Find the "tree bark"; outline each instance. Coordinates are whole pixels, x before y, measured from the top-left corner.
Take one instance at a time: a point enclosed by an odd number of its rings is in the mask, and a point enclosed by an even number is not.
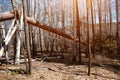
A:
[[[102,20],[101,11],[101,7],[102,3],[101,5],[101,0],[98,0],[98,7],[99,11],[98,9],[99,21],[99,26],[100,34],[99,32],[100,36],[99,38],[100,40],[100,53],[103,54],[103,50],[102,41],[102,29],[101,18]]]
[[[27,22],[26,17],[26,13],[24,0],[22,0],[23,12],[23,18],[24,26],[25,34],[26,42],[27,50],[28,60],[29,68],[28,73],[31,74],[32,72],[32,71],[31,68],[32,70],[31,66],[32,68],[31,59],[31,55],[29,41],[29,35],[27,31],[28,31]]]
[[[119,26],[119,4],[118,0],[116,0],[116,30],[117,28],[116,33],[116,38],[117,50],[117,54],[119,54],[120,56],[120,43],[119,30],[120,29]]]
[[[93,9],[93,5],[92,0],[90,0],[91,9],[91,13],[92,25],[92,35],[93,41],[93,45],[92,49],[93,57],[95,57],[95,35],[94,26],[94,22]]]
[[[86,0],[86,6],[87,18],[87,51],[89,59],[88,70],[88,74],[90,77],[91,71],[91,54],[90,41],[90,36],[89,33],[90,35],[89,28],[89,14],[88,10],[89,12],[88,8],[89,10],[88,6],[89,4],[88,0]]]

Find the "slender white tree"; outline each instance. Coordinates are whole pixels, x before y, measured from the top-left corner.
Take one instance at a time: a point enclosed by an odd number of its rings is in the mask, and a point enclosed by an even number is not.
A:
[[[22,35],[21,31],[23,28],[23,12],[22,15],[20,19],[20,25],[18,29],[21,30],[17,32],[17,44],[16,53],[15,64],[19,65],[20,63],[20,55],[21,45],[21,41],[20,36]]]

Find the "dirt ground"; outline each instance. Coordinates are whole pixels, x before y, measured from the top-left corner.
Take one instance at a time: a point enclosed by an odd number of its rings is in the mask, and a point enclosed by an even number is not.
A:
[[[0,80],[120,80],[120,60],[116,59],[111,59],[107,57],[103,57],[98,55],[95,59],[92,59],[92,65],[91,72],[91,76],[88,76],[87,74],[87,59],[85,58],[83,58],[83,61],[86,61],[84,64],[75,64],[73,65],[69,60],[65,58],[66,59],[59,59],[53,58],[49,59],[44,62],[41,62],[39,58],[34,60],[32,63],[32,75],[28,75],[24,74],[25,64],[22,63],[20,66],[15,66],[11,64],[7,65],[3,64],[4,65],[0,66]]]

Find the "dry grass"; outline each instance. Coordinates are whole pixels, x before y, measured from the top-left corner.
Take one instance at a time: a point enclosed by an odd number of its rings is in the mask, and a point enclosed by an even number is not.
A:
[[[6,70],[5,71],[4,73],[0,72],[0,76],[1,80],[120,80],[120,68],[117,69],[117,65],[119,67],[120,65],[119,60],[112,60],[106,57],[104,58],[101,56],[97,56],[97,58],[92,61],[92,68],[91,77],[87,76],[87,65],[85,64],[80,65],[76,64],[77,65],[72,65],[70,61],[69,60],[70,64],[66,63],[62,63],[64,62],[63,60],[60,64],[60,62],[55,62],[57,61],[56,59],[54,63],[54,60],[47,62],[34,61],[32,65],[32,69],[33,71],[32,75],[28,75],[19,73],[17,73],[13,75],[11,70],[10,72],[8,69],[9,68],[14,66],[12,65],[7,66],[3,68],[2,67],[4,66],[0,66],[0,69]],[[20,66],[20,70],[22,67],[23,69],[25,68],[24,64],[21,64]],[[6,71],[7,69],[9,72]],[[116,64],[116,68],[115,66]],[[15,69],[14,67],[13,69]]]

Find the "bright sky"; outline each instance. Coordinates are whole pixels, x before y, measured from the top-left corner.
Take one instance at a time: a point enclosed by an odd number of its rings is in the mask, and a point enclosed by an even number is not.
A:
[[[1,3],[2,1],[3,5],[6,5],[6,1],[8,0],[0,0]]]

